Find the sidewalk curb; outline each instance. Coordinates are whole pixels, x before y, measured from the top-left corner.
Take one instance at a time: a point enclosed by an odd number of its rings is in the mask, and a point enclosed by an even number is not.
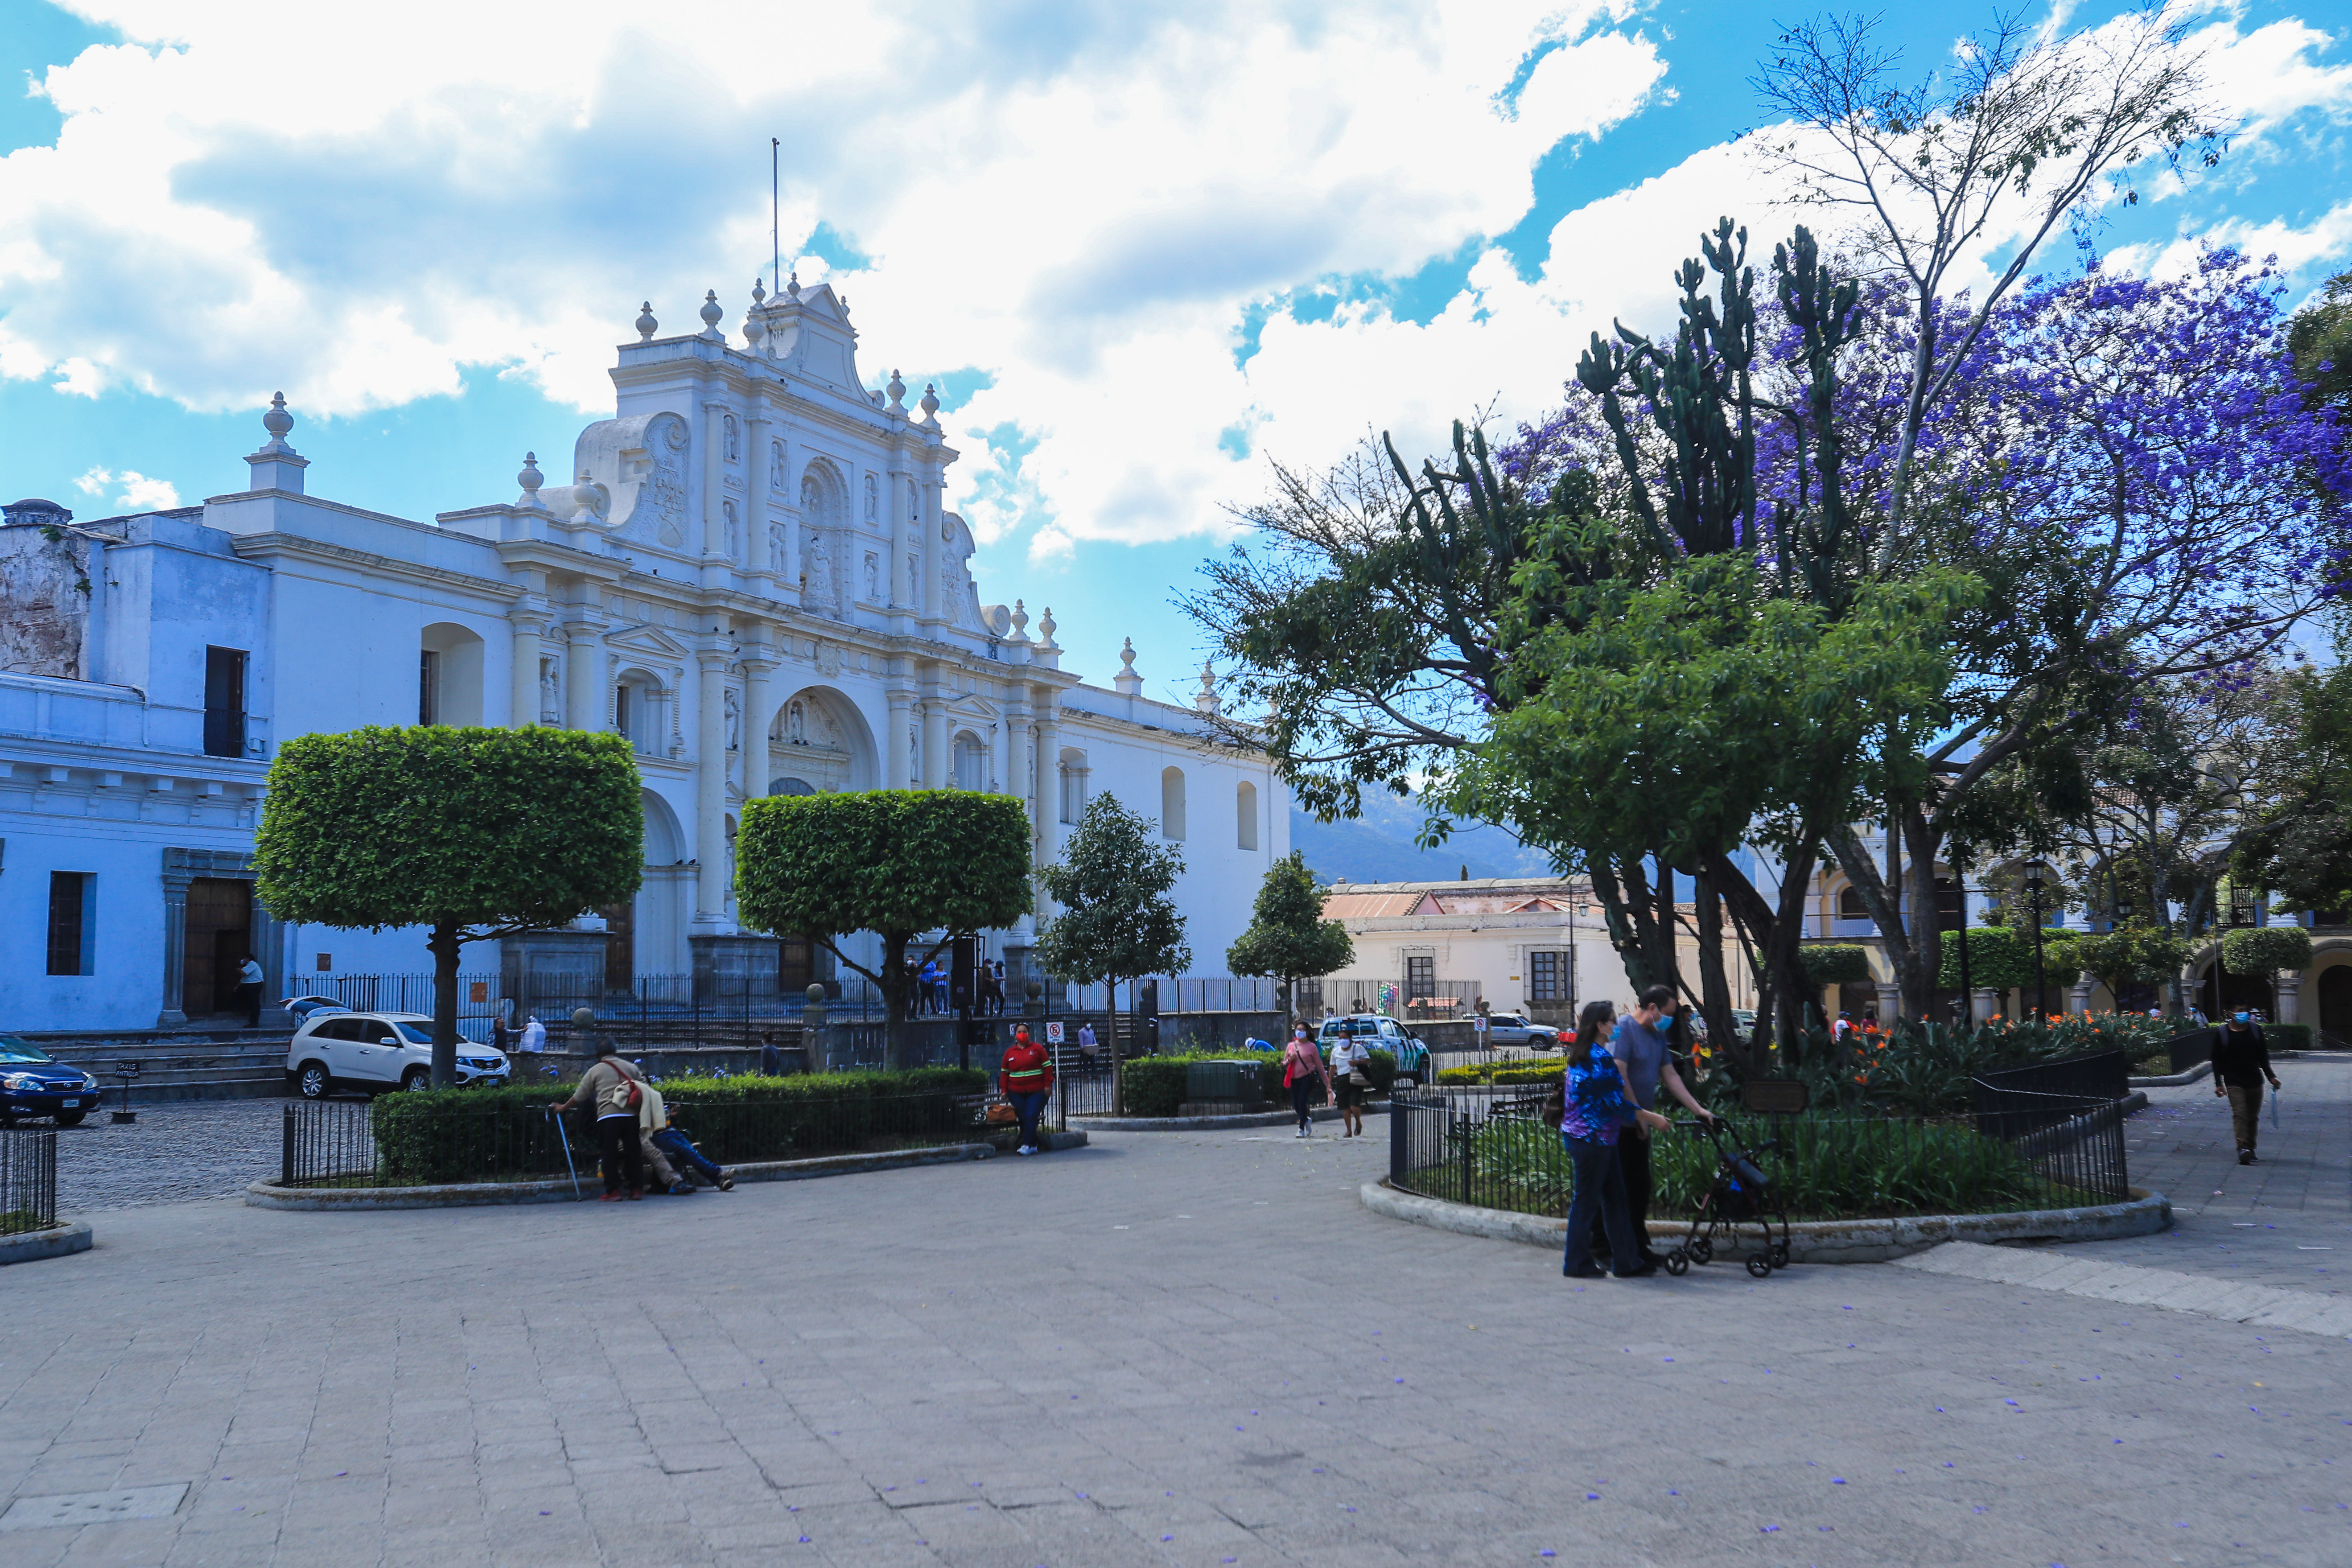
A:
[[[250,1206],[287,1211],[352,1212],[572,1202],[596,1197],[598,1184],[592,1163],[578,1184],[578,1199],[570,1178],[522,1183],[457,1184],[411,1187],[340,1188],[285,1187],[266,1180],[248,1184],[244,1201]],[[1000,1152],[991,1143],[967,1143],[909,1151],[830,1156],[794,1161],[746,1163],[727,1168],[738,1183],[800,1180],[994,1158]],[[1085,1146],[1085,1133],[1048,1133],[1047,1148],[1054,1151]]]
[[[2212,1065],[2208,1061],[2200,1063],[2184,1072],[2163,1076],[2127,1078],[2127,1087],[2137,1089],[2151,1088],[2184,1086],[2200,1081],[2210,1074]]]
[[[1288,1125],[1295,1122],[1295,1113],[1286,1110],[1271,1112],[1192,1118],[1145,1118],[1098,1116],[1072,1117],[1072,1121],[1095,1130],[1125,1131],[1199,1131]],[[1340,1114],[1336,1108],[1319,1107],[1309,1111],[1314,1121],[1336,1121]],[[1387,1100],[1367,1101],[1362,1108],[1365,1114],[1385,1114],[1389,1108]]]
[[[1789,1227],[1791,1262],[1818,1264],[1885,1262],[1956,1239],[1980,1243],[2105,1239],[2158,1233],[2171,1226],[2170,1204],[2163,1194],[2134,1187],[2135,1199],[2122,1204],[2050,1211],[1792,1223]],[[1557,1248],[1565,1247],[1567,1220],[1455,1204],[1399,1191],[1381,1179],[1361,1184],[1359,1196],[1365,1207],[1383,1216],[1463,1234]],[[1687,1223],[1653,1220],[1648,1227],[1653,1245],[1676,1240],[1687,1232]],[[1742,1248],[1724,1247],[1717,1255],[1720,1261],[1745,1255]]]
[[[74,1221],[36,1232],[0,1237],[0,1266],[68,1255],[90,1249],[94,1240],[90,1226],[86,1221]]]

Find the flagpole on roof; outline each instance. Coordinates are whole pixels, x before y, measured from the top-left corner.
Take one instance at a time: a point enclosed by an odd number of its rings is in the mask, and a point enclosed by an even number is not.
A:
[[[780,224],[780,140],[772,136],[772,242],[773,248],[773,268],[771,280],[771,291],[780,291],[782,286],[781,263]]]

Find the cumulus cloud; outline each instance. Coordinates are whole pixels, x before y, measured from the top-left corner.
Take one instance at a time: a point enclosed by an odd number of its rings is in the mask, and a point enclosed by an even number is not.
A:
[[[469,367],[524,377],[585,414],[609,408],[611,353],[644,298],[677,331],[714,285],[735,320],[770,253],[766,142],[783,142],[783,244],[852,299],[868,379],[940,380],[961,449],[953,497],[985,540],[1026,525],[1039,552],[1087,539],[1159,540],[1220,527],[1223,503],[1259,488],[1251,453],[1326,462],[1378,418],[1410,449],[1441,446],[1449,419],[1491,405],[1507,420],[1549,403],[1587,335],[1617,317],[1655,327],[1671,320],[1670,269],[1720,212],[1738,213],[1766,248],[1790,219],[1737,148],[1716,148],[1562,218],[1531,278],[1487,243],[1527,216],[1537,163],[1563,141],[1608,135],[1664,94],[1664,62],[1633,0],[1380,0],[1337,10],[1307,0],[1208,0],[1177,10],[1076,0],[974,9],[828,5],[790,15],[746,4],[410,5],[395,25],[341,6],[282,7],[265,23],[226,0],[76,0],[72,8],[125,37],[49,70],[37,86],[64,119],[58,142],[0,159],[0,374],[93,398],[126,387],[205,411],[256,406],[279,386],[304,415],[351,415],[458,391]],[[2295,23],[2229,37],[2231,93],[2265,127],[2347,96],[2322,35]],[[1397,279],[1469,254],[1460,293],[1423,321],[1404,321],[1354,282]],[[1351,300],[1319,321],[1285,303],[1321,288]],[[1236,358],[1243,321],[1261,317],[1254,353]],[[860,254],[812,241],[820,220]]]
[[[150,478],[132,470],[113,471],[95,466],[75,479],[76,486],[85,494],[97,499],[111,488],[117,491],[110,510],[128,513],[176,508],[181,503],[175,486],[167,480]]]

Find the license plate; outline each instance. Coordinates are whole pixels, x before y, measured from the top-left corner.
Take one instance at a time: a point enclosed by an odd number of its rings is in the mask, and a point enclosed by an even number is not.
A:
[[[60,1101],[62,1109],[71,1110],[79,1108],[81,1102],[77,1099],[65,1099]]]

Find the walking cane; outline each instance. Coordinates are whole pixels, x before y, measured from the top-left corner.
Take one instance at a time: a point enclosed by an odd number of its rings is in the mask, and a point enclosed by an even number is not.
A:
[[[559,1132],[559,1138],[564,1152],[567,1168],[573,1187],[575,1201],[580,1199],[579,1183],[568,1141],[568,1133],[561,1112],[551,1110],[547,1112],[553,1120]]]

